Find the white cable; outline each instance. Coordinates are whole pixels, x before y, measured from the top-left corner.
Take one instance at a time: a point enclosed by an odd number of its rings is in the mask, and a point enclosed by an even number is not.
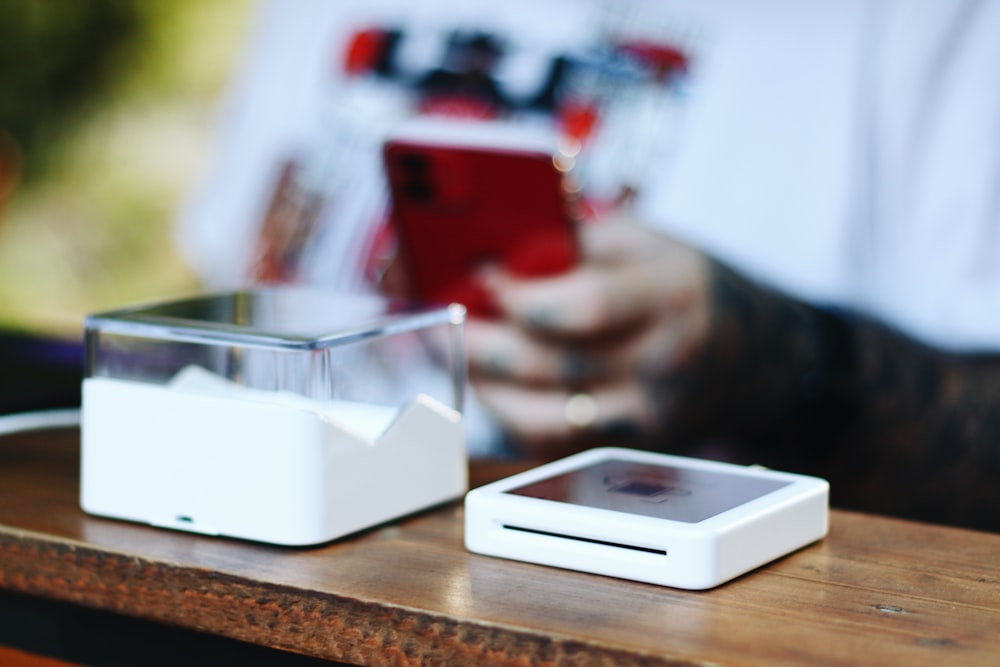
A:
[[[69,408],[67,409],[55,409],[18,413],[0,416],[0,436],[21,432],[79,426],[80,422],[80,408]]]

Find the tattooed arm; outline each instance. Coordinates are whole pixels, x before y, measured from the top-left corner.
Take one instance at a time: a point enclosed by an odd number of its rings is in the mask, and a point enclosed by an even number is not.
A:
[[[495,274],[486,282],[505,316],[491,321],[470,321],[466,331],[470,376],[479,397],[527,457],[550,458],[598,444],[615,444],[726,458],[828,477],[835,505],[931,520],[1000,529],[1000,359],[957,355],[934,350],[866,318],[816,308],[750,282],[692,247],[626,220],[605,222],[583,229],[584,262],[571,272],[544,279],[522,279]],[[583,428],[567,418],[574,397],[584,397],[589,419]]]
[[[665,425],[668,446],[719,437],[739,447],[738,456],[771,466],[816,473],[830,478],[834,505],[1000,531],[1000,356],[954,354],[931,348],[869,318],[812,307],[750,282],[717,262],[710,262],[712,322],[709,335],[693,362],[682,367],[666,387],[677,401],[672,422]]]

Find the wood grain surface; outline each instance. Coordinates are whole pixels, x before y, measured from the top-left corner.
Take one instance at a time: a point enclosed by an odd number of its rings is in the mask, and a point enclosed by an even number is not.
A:
[[[180,533],[85,515],[78,507],[78,431],[71,429],[0,437],[0,589],[66,602],[280,649],[354,664],[421,665],[1000,665],[1000,536],[834,510],[828,538],[711,591],[691,592],[479,556],[465,551],[462,541],[462,506],[458,502],[316,548],[288,548]],[[519,465],[473,464],[471,478],[479,483],[513,472]]]

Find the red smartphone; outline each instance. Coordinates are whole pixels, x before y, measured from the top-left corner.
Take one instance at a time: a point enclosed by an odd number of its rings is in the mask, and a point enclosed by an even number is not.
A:
[[[383,157],[391,199],[391,218],[397,238],[399,254],[407,270],[412,296],[427,302],[461,302],[473,315],[490,316],[496,309],[476,279],[477,270],[492,263],[518,276],[546,276],[569,269],[579,258],[566,166],[560,163],[553,138],[535,129],[499,122],[426,118],[403,124],[385,140]]]

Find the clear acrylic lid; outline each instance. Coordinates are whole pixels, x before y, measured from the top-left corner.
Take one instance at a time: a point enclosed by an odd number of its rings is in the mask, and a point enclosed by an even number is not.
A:
[[[158,338],[167,341],[313,350],[357,341],[372,337],[413,331],[443,324],[462,324],[465,318],[465,308],[457,304],[432,307],[394,299],[329,292],[322,289],[269,287],[198,296],[182,300],[142,305],[91,315],[86,318],[86,329],[109,333]]]
[[[460,409],[464,399],[465,372],[462,334],[466,310],[460,305],[429,307],[410,302],[296,286],[249,289],[131,307],[88,316],[85,321],[87,354],[85,377],[156,384],[186,391],[205,384],[210,377],[219,387],[221,381],[247,389],[271,392],[290,392],[314,400],[344,399],[396,406],[419,393],[432,396],[444,404]]]

